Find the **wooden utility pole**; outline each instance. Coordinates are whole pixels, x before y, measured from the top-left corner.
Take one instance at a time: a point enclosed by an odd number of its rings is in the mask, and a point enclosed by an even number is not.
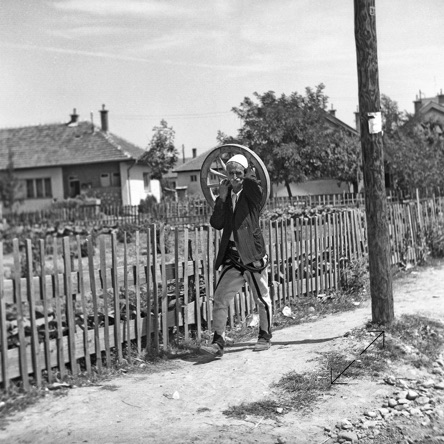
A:
[[[387,214],[387,203],[385,191],[380,103],[377,50],[375,0],[354,0],[355,32],[355,38],[357,57],[359,96],[359,113],[361,142],[363,157],[363,171],[368,239],[370,285],[372,305],[372,322],[380,324],[388,324],[394,320],[394,313],[391,268],[391,256]]]

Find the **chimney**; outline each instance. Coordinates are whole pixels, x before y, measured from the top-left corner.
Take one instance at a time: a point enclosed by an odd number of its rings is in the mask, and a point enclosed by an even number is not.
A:
[[[196,158],[197,154],[197,150],[196,148],[192,148],[192,158]]]
[[[414,101],[413,104],[414,102],[414,113],[417,114],[419,110],[422,106],[422,101],[420,97],[419,99]]]
[[[333,105],[331,105],[331,109],[329,111],[330,114],[335,117],[336,110],[334,108],[333,110]]]
[[[438,95],[438,103],[443,105],[444,103],[444,95],[442,89],[441,89],[439,94]]]
[[[108,110],[105,109],[105,105],[103,103],[102,108],[102,110],[100,110],[101,118],[101,128],[103,132],[108,133],[109,128],[108,121]]]
[[[357,132],[360,133],[360,118],[359,107],[356,108],[358,109],[354,112],[355,116],[355,127]]]
[[[77,126],[78,124],[78,120],[79,116],[76,112],[76,110],[74,107],[73,111],[74,112],[70,115],[71,119],[69,123],[66,125],[71,126]]]

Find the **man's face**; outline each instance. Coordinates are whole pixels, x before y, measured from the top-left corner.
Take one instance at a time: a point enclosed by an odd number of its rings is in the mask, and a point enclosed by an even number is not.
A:
[[[228,178],[233,188],[233,191],[237,193],[242,187],[243,180],[245,176],[245,171],[243,166],[235,162],[229,162],[227,165],[227,170]]]

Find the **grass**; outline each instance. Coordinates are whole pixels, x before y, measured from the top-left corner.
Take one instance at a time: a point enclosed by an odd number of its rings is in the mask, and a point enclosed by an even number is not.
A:
[[[272,387],[274,389],[273,396],[259,401],[232,406],[222,413],[230,417],[243,418],[247,415],[255,415],[267,418],[274,418],[280,414],[290,411],[311,411],[322,396],[333,389],[332,380],[346,381],[354,378],[371,377],[378,377],[388,369],[393,362],[405,362],[417,367],[431,367],[434,360],[438,358],[444,347],[444,324],[420,315],[403,315],[390,326],[385,329],[385,336],[384,346],[382,339],[367,330],[374,330],[375,326],[369,323],[366,327],[353,330],[348,336],[350,340],[346,353],[331,352],[324,354],[317,360],[319,365],[315,371],[300,373],[292,371],[281,377]],[[284,409],[280,413],[279,408]]]
[[[444,323],[419,315],[403,315],[390,326],[386,331],[389,335],[386,343],[386,347],[388,355],[392,360],[404,360],[408,361],[414,366],[418,368],[429,368],[432,364],[439,356],[444,346]]]

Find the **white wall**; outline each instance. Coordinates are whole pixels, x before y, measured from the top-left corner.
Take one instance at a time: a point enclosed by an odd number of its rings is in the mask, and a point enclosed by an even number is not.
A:
[[[24,171],[16,170],[14,172],[18,179],[23,180],[23,191],[26,196],[26,179],[51,178],[52,198],[41,198],[25,199],[21,205],[17,209],[18,212],[32,212],[47,209],[54,200],[63,200],[64,197],[63,184],[62,168],[58,167],[52,168],[41,168],[34,170],[28,170]]]
[[[343,182],[339,185],[337,180],[329,179],[321,179],[317,180],[313,180],[297,184],[291,184],[290,186],[293,196],[300,195],[334,194],[346,192],[350,192],[350,188],[348,184]],[[273,197],[284,197],[289,195],[284,183],[273,186]]]
[[[122,187],[122,199],[123,205],[139,205],[140,201],[145,198],[151,193],[160,203],[161,195],[161,190],[160,181],[156,180],[150,180],[149,189],[145,191],[143,176],[144,173],[149,173],[149,167],[139,165],[131,166],[127,163],[120,163],[120,171]]]

